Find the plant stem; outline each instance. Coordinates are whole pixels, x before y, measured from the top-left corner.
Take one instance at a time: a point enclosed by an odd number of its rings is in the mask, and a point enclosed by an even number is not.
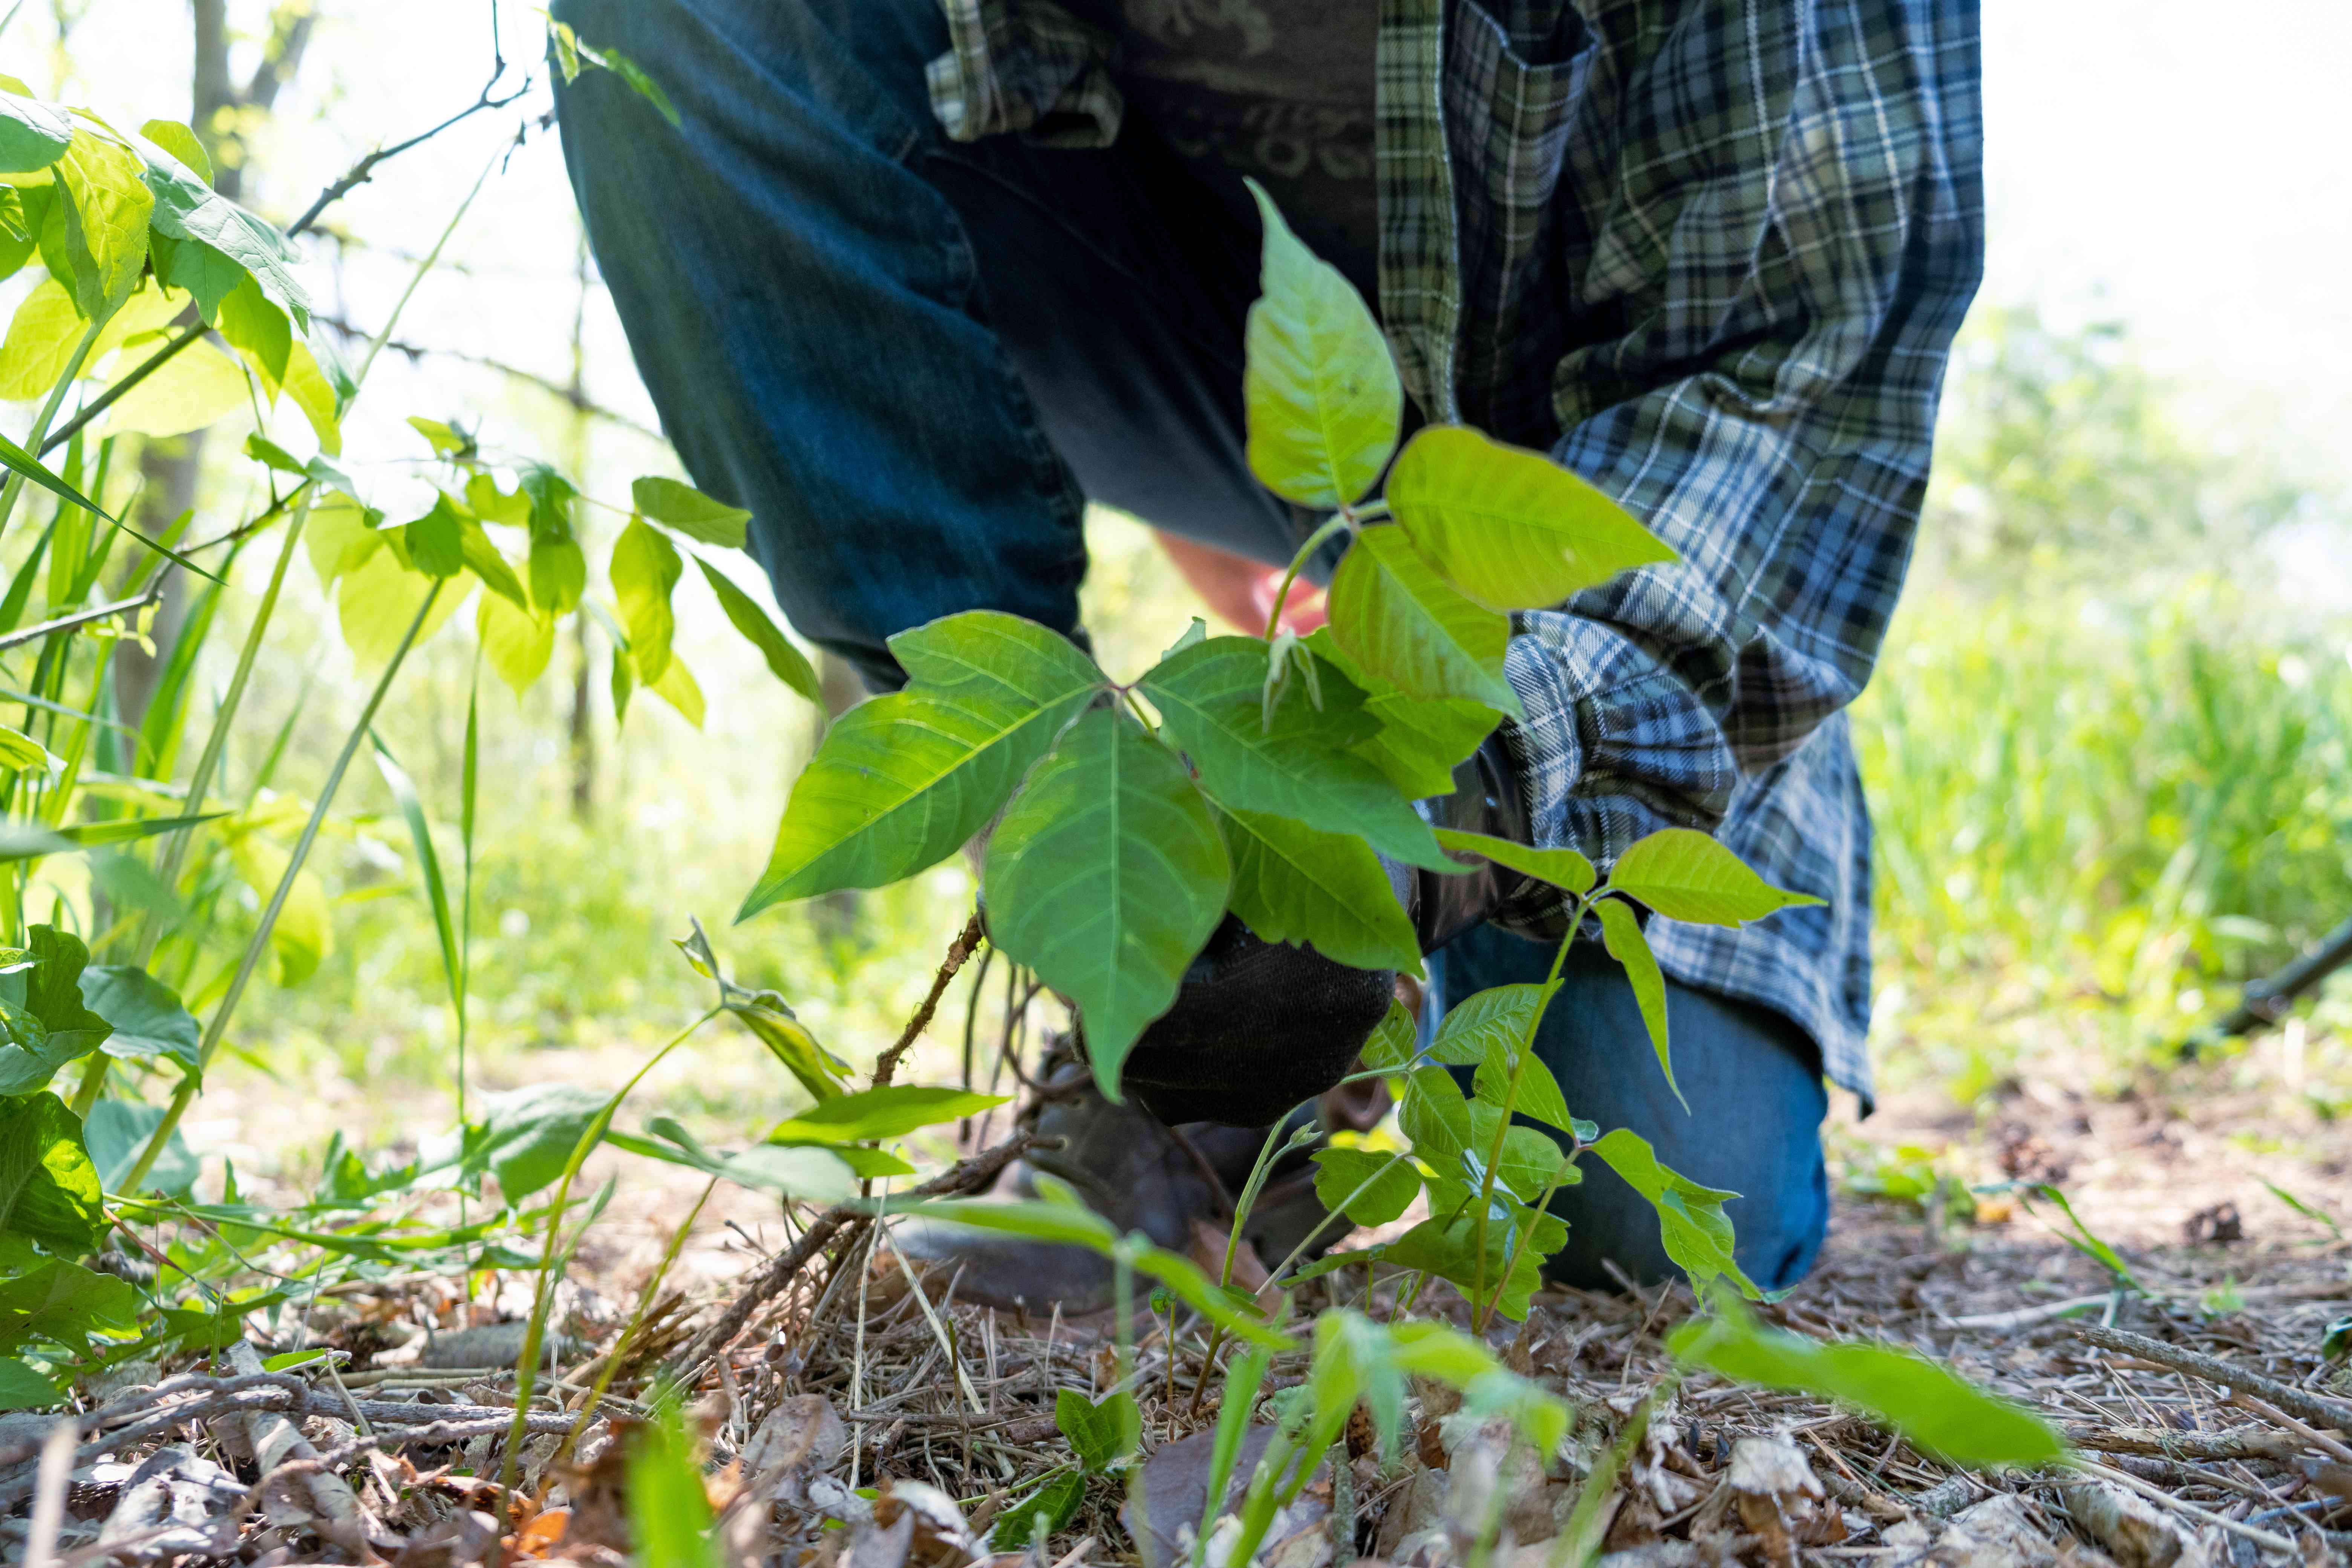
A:
[[[231,727],[238,711],[257,655],[310,512],[310,481],[305,481],[302,502],[294,510],[268,585],[257,609],[230,681],[217,709],[208,736],[188,785],[184,816],[201,816],[205,796],[226,746]],[[175,888],[194,829],[188,826],[168,836],[155,870],[159,880],[164,888]],[[149,963],[163,932],[158,918],[151,910],[146,918],[135,962],[142,969]]]
[[[43,448],[48,429],[87,360],[99,335],[114,312],[108,310],[92,321],[76,344],[41,413],[29,432],[24,447],[36,454]],[[0,535],[4,533],[17,501],[27,481],[23,474],[11,470],[4,487],[0,485]]]
[[[1353,529],[1353,514],[1343,507],[1339,512],[1315,531],[1295,554],[1280,584],[1269,613],[1265,640],[1272,642],[1277,634],[1281,616],[1290,588],[1315,552],[1338,532]]]
[[[1409,1157],[1408,1152],[1400,1151],[1392,1154],[1387,1164],[1366,1179],[1338,1205],[1328,1212],[1323,1219],[1268,1276],[1267,1284],[1269,1288],[1277,1286],[1285,1275],[1305,1254],[1317,1238],[1338,1219],[1344,1215],[1348,1207],[1366,1193],[1391,1170]]]
[[[100,1096],[110,1066],[110,1059],[102,1049],[92,1052],[69,1103],[69,1108],[77,1118],[86,1120]]]
[[[391,658],[331,770],[278,884],[214,1015],[200,1050],[197,1072],[184,1076],[165,1112],[121,1185],[123,1191],[134,1191],[148,1173],[194,1095],[203,1072],[209,1067],[232,1016],[319,833],[331,805],[392,683],[415,642],[443,586],[443,580],[436,580]]]
[[[1527,1068],[1534,1058],[1536,1036],[1551,997],[1555,994],[1566,958],[1589,905],[1588,897],[1573,894],[1568,926],[1559,945],[1513,1068],[1500,1117],[1482,1176],[1475,1221],[1476,1263],[1473,1296],[1475,1331],[1483,1332],[1507,1281],[1507,1271],[1498,1283],[1494,1300],[1485,1300],[1489,1215],[1497,1169]]]
[[[530,1401],[543,1342],[546,1318],[551,1306],[553,1278],[571,1248],[559,1248],[560,1231],[572,1184],[593,1148],[600,1142],[624,1100],[652,1069],[725,1007],[716,1004],[652,1055],[608,1100],[576,1140],[551,1205],[533,1307],[518,1362],[515,1413],[501,1463],[500,1495],[510,1495],[519,1456],[526,1433]]]

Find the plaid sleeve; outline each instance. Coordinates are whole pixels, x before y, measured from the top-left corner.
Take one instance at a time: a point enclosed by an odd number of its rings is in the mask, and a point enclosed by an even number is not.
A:
[[[1583,318],[1619,327],[1565,353],[1551,381],[1557,458],[1617,498],[1680,552],[1679,564],[1642,570],[1555,610],[1520,616],[1506,668],[1530,717],[1516,737],[1541,841],[1575,844],[1604,866],[1638,837],[1668,825],[1718,829],[1743,788],[1790,759],[1864,687],[1898,595],[1924,491],[1947,348],[1979,280],[1982,246],[1975,31],[1960,5],[1833,2],[1816,6],[1696,5],[1685,14],[1774,22],[1721,37],[1696,26],[1667,34],[1632,75],[1613,146],[1567,156],[1611,160],[1570,179],[1611,193],[1574,279]],[[1797,857],[1743,844],[1766,871]],[[1541,925],[1540,910],[1512,910],[1522,926]]]
[[[1048,0],[939,0],[948,26],[950,49],[929,65],[929,88],[935,113],[950,138],[966,142],[1007,132],[1022,132],[1042,144],[1076,148],[1108,148],[1117,138],[1124,110],[1123,96],[1109,76],[1114,40]]]

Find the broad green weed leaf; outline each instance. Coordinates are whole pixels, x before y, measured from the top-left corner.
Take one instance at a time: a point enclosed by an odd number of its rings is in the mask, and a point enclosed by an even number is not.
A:
[[[23,403],[45,396],[64,371],[83,327],[68,286],[55,278],[41,279],[17,306],[4,341],[0,341],[0,399]],[[98,357],[95,344],[90,358]]]
[[[483,653],[496,676],[520,697],[541,678],[551,660],[556,634],[555,621],[517,607],[497,594],[486,593],[481,596],[477,617],[477,633]]]
[[[1608,496],[1541,453],[1501,444],[1465,426],[1434,426],[1420,430],[1400,457],[1384,493],[1398,523],[1425,555],[1468,596],[1495,611],[1549,608],[1632,567],[1675,561],[1677,555]]]
[[[770,1193],[787,1199],[831,1203],[855,1197],[859,1173],[844,1155],[876,1152],[829,1149],[803,1144],[763,1143],[729,1155],[709,1151],[671,1117],[656,1117],[648,1123],[649,1139],[607,1131],[605,1141],[625,1151],[698,1170],[751,1190]],[[890,1162],[888,1166],[875,1166],[879,1174],[899,1173],[904,1163]]]
[[[107,1230],[100,1179],[84,1144],[81,1122],[57,1096],[38,1091],[0,1100],[0,1233],[19,1236],[55,1250],[79,1255],[97,1250]]]
[[[467,477],[464,497],[468,508],[484,522],[526,527],[531,520],[532,498],[520,486],[513,491],[503,491],[491,475],[478,472]]]
[[[6,437],[0,436],[0,465],[24,476],[34,483],[100,517],[114,521],[110,515],[41,464],[34,455]]]
[[[1020,1552],[1034,1542],[1059,1533],[1076,1515],[1086,1497],[1087,1477],[1082,1469],[1066,1468],[1056,1471],[1032,1493],[1004,1507],[989,1537],[989,1547],[994,1553]]]
[[[0,1351],[13,1352],[32,1342],[50,1342],[87,1354],[94,1333],[127,1333],[136,1328],[140,1294],[129,1282],[62,1259],[39,1261],[10,1278],[0,1278]]]
[[[1580,895],[1591,891],[1597,878],[1590,859],[1573,848],[1538,849],[1519,845],[1508,839],[1473,832],[1437,828],[1435,836],[1444,847],[1459,853],[1475,854],[1543,882]]]
[[[269,300],[248,275],[243,276],[219,303],[216,321],[221,336],[241,353],[263,380],[272,397],[289,370],[294,340],[292,323],[286,312]]]
[[[1368,1149],[1330,1147],[1317,1152],[1313,1158],[1318,1168],[1315,1182],[1318,1195],[1327,1211],[1342,1212],[1358,1226],[1373,1226],[1388,1224],[1400,1216],[1421,1190],[1420,1175],[1410,1162]]]
[[[1390,1009],[1360,1052],[1360,1061],[1367,1068],[1402,1068],[1413,1060],[1418,1042],[1418,1028],[1412,1016],[1400,1003],[1392,1002]]]
[[[1496,987],[1475,993],[1449,1007],[1440,1022],[1427,1059],[1450,1065],[1475,1067],[1484,1062],[1496,1041],[1513,1041],[1524,1037],[1544,994],[1543,987],[1532,984]]]
[[[646,689],[669,705],[695,729],[702,729],[706,715],[705,701],[698,685],[683,659],[673,654],[658,680],[649,683]]]
[[[1418,942],[1374,851],[1360,837],[1323,831],[1270,813],[1224,812],[1219,816],[1232,862],[1231,910],[1261,941],[1308,943],[1328,959],[1361,968],[1422,972]]]
[[[1935,1362],[1891,1347],[1858,1342],[1823,1343],[1761,1325],[1734,1300],[1719,1300],[1717,1315],[1685,1322],[1668,1338],[1669,1350],[1684,1364],[1703,1367],[1735,1381],[1836,1400],[1863,1409],[1921,1449],[1955,1463],[1980,1468],[2007,1465],[2034,1467],[2061,1463],[2068,1452],[2058,1434],[2033,1414],[1972,1384]]]
[[[433,509],[425,516],[406,525],[402,535],[414,568],[430,577],[444,580],[455,576],[466,567],[465,528],[467,521],[446,495],[436,495]]]
[[[1663,1073],[1686,1113],[1691,1108],[1674,1079],[1664,979],[1632,907],[1614,898],[1600,900],[1593,908],[1601,922],[1605,950],[1624,968]]]
[[[299,870],[270,935],[271,950],[276,962],[275,978],[279,985],[289,987],[303,984],[334,949],[333,924],[325,889],[314,866],[307,864]],[[232,825],[223,828],[232,867],[258,900],[268,900],[282,879],[290,859],[289,852],[257,829]]]
[[[840,717],[794,784],[769,866],[738,913],[739,921],[782,900],[804,898],[839,889],[882,887],[938,863],[983,827],[1103,679],[1098,670],[1069,641],[1033,623],[996,612],[971,612],[898,635],[891,645],[916,682],[910,689],[860,704]]]
[[[170,1060],[190,1074],[198,1069],[201,1027],[173,988],[135,965],[94,965],[82,970],[77,984],[87,1009],[106,1020],[112,1031],[102,1045],[108,1055],[125,1059]]]
[[[841,1095],[849,1067],[824,1048],[776,993],[765,991],[755,993],[730,990],[722,1005],[757,1037],[807,1091],[820,1102]]]
[[[1468,1102],[1452,1074],[1438,1067],[1421,1067],[1411,1072],[1400,1110],[1400,1127],[1422,1158],[1441,1157],[1458,1165],[1473,1145],[1474,1134]]]
[[[1659,1163],[1650,1144],[1630,1130],[1619,1128],[1592,1142],[1591,1150],[1658,1211],[1664,1248],[1699,1290],[1717,1279],[1727,1279],[1749,1299],[1762,1295],[1734,1260],[1735,1234],[1722,1205],[1739,1194],[1703,1186]]]
[[[105,1191],[118,1193],[165,1113],[165,1106],[103,1098],[94,1104],[83,1127],[85,1145]],[[184,1199],[190,1194],[200,1173],[199,1160],[178,1128],[174,1128],[141,1185],[145,1190]]]
[[[470,1140],[461,1168],[468,1175],[487,1172],[496,1176],[505,1199],[511,1205],[555,1182],[561,1176],[580,1137],[604,1109],[608,1096],[568,1084],[538,1084],[484,1097],[480,1136]]]
[[[530,465],[520,473],[519,489],[527,501],[530,536],[529,576],[532,604],[541,613],[560,617],[577,607],[586,583],[585,556],[576,540],[572,521],[572,503],[578,492],[564,476],[542,465]],[[476,502],[477,515],[491,516]]]
[[[88,950],[79,936],[44,923],[30,927],[26,952],[33,961],[31,966],[0,976],[0,996],[29,1012],[46,1029],[51,1048],[69,1051],[77,1058],[99,1047],[112,1031],[109,1022],[87,1007],[79,984],[88,961]]]
[[[1005,1103],[1005,1098],[955,1089],[907,1085],[887,1085],[827,1099],[777,1126],[767,1140],[774,1143],[847,1143],[897,1138],[922,1128],[948,1122]]]
[[[1262,700],[1270,664],[1267,645],[1255,638],[1221,636],[1196,646],[1147,673],[1139,687],[1163,716],[1170,735],[1198,768],[1202,789],[1229,810],[1269,813],[1306,823],[1327,833],[1353,835],[1391,858],[1450,873],[1462,869],[1440,850],[1427,825],[1371,764],[1345,749],[1372,733],[1374,723],[1361,713],[1362,694],[1328,670],[1319,710],[1301,683],[1286,692],[1268,721]]]
[[[1777,889],[1765,882],[1735,854],[1708,835],[1690,829],[1668,828],[1651,834],[1627,848],[1612,868],[1608,887],[1635,899],[1666,919],[1728,927],[1759,919],[1783,908],[1821,904],[1820,898]]]
[[[1456,1285],[1465,1295],[1473,1290],[1479,1276],[1475,1220],[1465,1213],[1448,1218],[1425,1220],[1389,1245],[1384,1261],[1401,1268],[1424,1269]],[[1490,1224],[1486,1239],[1485,1277],[1488,1292],[1496,1292],[1495,1310],[1510,1321],[1524,1321],[1534,1292],[1540,1288],[1542,1249],[1531,1243],[1513,1247],[1514,1229],[1509,1224]],[[1507,1259],[1510,1272],[1503,1273]]]
[[[725,548],[742,548],[751,514],[748,510],[723,503],[678,480],[658,477],[640,477],[632,482],[632,497],[635,510],[700,542]]]
[[[44,1408],[61,1403],[66,1396],[57,1386],[20,1358],[0,1358],[0,1412]]]
[[[1574,1185],[1581,1179],[1554,1138],[1536,1128],[1514,1125],[1505,1130],[1502,1150],[1496,1164],[1496,1181],[1507,1191],[1531,1205],[1554,1185]]]
[[[502,599],[519,612],[529,612],[530,602],[527,590],[502,552],[489,538],[480,521],[469,514],[461,518],[460,543],[464,566],[480,578],[490,595]]]
[[[1479,1100],[1499,1108],[1507,1104],[1513,1111],[1564,1131],[1570,1131],[1572,1120],[1555,1076],[1538,1055],[1522,1048],[1548,997],[1545,988],[1529,984],[1498,987],[1476,994],[1447,1012],[1445,1026],[1463,1019],[1461,1032],[1445,1045],[1458,1055],[1475,1045],[1483,1047],[1475,1074],[1475,1090]],[[1516,1098],[1509,1098],[1509,1085],[1515,1068],[1519,1080]]]
[[[192,345],[142,380],[108,410],[102,429],[110,436],[138,435],[163,438],[204,429],[248,407],[248,386],[243,367],[205,342]]]
[[[0,172],[26,173],[51,166],[64,155],[76,132],[70,113],[64,106],[7,92],[0,92]]]
[[[128,146],[78,125],[68,149],[54,165],[63,224],[64,248],[75,305],[85,320],[97,320],[123,302],[137,284],[146,261],[148,225],[157,205],[146,184],[142,161]]]
[[[203,246],[248,275],[262,295],[289,317],[299,332],[309,332],[310,301],[292,271],[299,258],[290,242],[273,226],[230,201],[172,160],[143,152],[131,161],[140,167],[144,191],[152,193],[153,228],[186,247]]]
[[[1451,699],[1475,702],[1513,717],[1522,716],[1518,700],[1502,674],[1510,629],[1507,618],[1475,603],[1454,589],[1394,524],[1377,524],[1360,531],[1334,575],[1328,599],[1333,637],[1354,663],[1410,696],[1428,700]]]
[[[472,440],[445,422],[418,416],[409,416],[405,422],[425,437],[436,457],[454,458],[468,451],[472,445]]]
[[[1181,976],[1224,911],[1230,883],[1230,859],[1209,807],[1178,758],[1122,711],[1105,708],[1080,716],[1027,779],[991,836],[982,875],[992,940],[1006,955],[1034,969],[1042,980],[1076,1005],[1097,1083],[1118,1100],[1119,1068],[1142,1029],[1172,1005]]]
[[[761,652],[769,668],[779,679],[811,702],[822,704],[824,700],[819,677],[805,657],[782,634],[759,604],[724,574],[698,556],[695,561],[731,625]]]
[[[1337,268],[1319,259],[1292,234],[1265,190],[1251,181],[1264,225],[1262,296],[1249,310],[1245,331],[1244,398],[1247,426],[1247,459],[1252,471],[1277,495],[1304,505],[1332,509],[1356,502],[1376,483],[1399,439],[1402,391],[1383,335],[1366,303]]]
[[[1454,787],[1453,768],[1470,756],[1501,720],[1498,712],[1482,703],[1458,699],[1432,700],[1409,696],[1390,682],[1370,674],[1346,654],[1327,625],[1307,638],[1307,646],[1366,693],[1364,710],[1381,726],[1375,733],[1350,748],[1375,766],[1408,798],[1422,799],[1450,793]]]
[[[641,682],[655,689],[669,667],[676,621],[670,600],[683,569],[679,553],[666,537],[641,520],[632,519],[623,531],[613,550],[609,572],[622,617],[629,635],[631,657]]]
[[[1097,1402],[1074,1389],[1065,1387],[1056,1391],[1055,1425],[1068,1441],[1081,1467],[1088,1473],[1102,1475],[1136,1450],[1140,1437],[1140,1415],[1133,1395],[1124,1391],[1115,1392]]]
[[[201,182],[210,185],[215,178],[215,173],[210,160],[192,128],[185,123],[152,118],[141,126],[141,135],[177,161]]]
[[[362,668],[375,668],[391,659],[436,581],[404,567],[390,548],[373,551],[355,569],[347,570],[337,587],[337,609],[344,641]],[[415,637],[419,646],[429,640],[467,597],[460,584],[443,587]]]
[[[651,1419],[637,1426],[630,1436],[625,1498],[633,1560],[643,1568],[720,1568],[725,1559],[712,1537],[713,1517],[696,1449],[674,1395],[658,1399]]]

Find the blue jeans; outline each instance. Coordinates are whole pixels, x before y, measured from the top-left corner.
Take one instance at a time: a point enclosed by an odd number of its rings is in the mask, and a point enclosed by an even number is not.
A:
[[[944,614],[993,607],[1076,633],[1088,499],[1235,553],[1283,563],[1317,521],[1272,498],[1247,472],[1241,392],[1243,321],[1257,289],[1257,232],[1139,127],[1108,151],[1051,151],[1011,136],[953,143],[932,118],[923,68],[948,47],[936,0],[560,0],[554,10],[591,45],[620,48],[662,85],[681,118],[676,128],[612,72],[591,70],[558,91],[565,153],[593,247],[667,433],[700,489],[753,511],[750,545],[795,628],[885,688],[902,680],[886,638]],[[1640,1131],[1693,1179],[1739,1190],[1743,1259],[1760,1284],[1790,1283],[1808,1264],[1827,1216],[1817,1132],[1824,1104],[1812,1044],[1778,1016],[1686,989],[1674,994],[1679,1075],[1708,1126],[1703,1138],[1665,1092],[1622,982],[1579,962],[1539,1042],[1579,1113]],[[1603,1256],[1642,1279],[1665,1271],[1647,1208],[1603,1172],[1559,1199],[1573,1228],[1563,1278],[1604,1286]],[[1488,929],[1457,942],[1440,960],[1453,994],[1542,975],[1544,950]]]

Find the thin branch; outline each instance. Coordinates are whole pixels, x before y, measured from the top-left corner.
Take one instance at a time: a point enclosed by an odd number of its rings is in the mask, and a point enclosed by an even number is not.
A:
[[[2315,1426],[2352,1433],[2352,1405],[2325,1398],[2223,1359],[2186,1349],[2136,1333],[2085,1321],[2074,1326],[2077,1335],[2098,1347],[2155,1363],[2210,1383],[2252,1395]]]
[[[160,578],[157,585],[135,597],[100,605],[0,637],[1,651],[117,615],[134,614],[159,602],[162,596]]]
[[[930,1023],[945,990],[980,944],[984,935],[981,913],[976,909],[949,948],[923,1001],[908,1022],[896,1042],[878,1057],[873,1076],[873,1086],[877,1089],[890,1084],[901,1058]]]
[[[619,412],[594,402],[577,388],[531,370],[492,357],[459,349],[418,344],[392,338],[383,346],[414,361],[429,355],[478,366],[530,384],[566,404],[578,413],[607,421],[656,442],[667,439],[657,430]],[[313,319],[349,339],[372,342],[374,334],[343,318],[320,314]]]

